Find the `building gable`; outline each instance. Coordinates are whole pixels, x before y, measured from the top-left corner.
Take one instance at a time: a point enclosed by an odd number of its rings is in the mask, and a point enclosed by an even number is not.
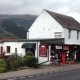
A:
[[[65,28],[75,30],[80,30],[80,23],[78,22],[73,18],[72,17],[61,14],[53,12],[46,10],[44,11],[48,12],[57,22]]]
[[[55,19],[54,20],[50,14],[48,14],[45,10],[41,13],[42,14],[38,16],[38,17],[32,25],[29,30],[29,39],[32,39],[30,38],[34,39],[35,38],[40,39],[47,38],[45,39],[50,38],[54,38],[54,32],[63,32],[63,28]]]

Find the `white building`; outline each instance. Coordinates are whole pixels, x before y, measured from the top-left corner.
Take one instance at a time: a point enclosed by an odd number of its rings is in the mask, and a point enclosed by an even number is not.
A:
[[[34,54],[35,58],[36,56],[36,52],[37,54],[36,49],[36,45],[37,41],[33,40],[19,39],[4,39],[0,40],[0,57],[4,52],[6,57],[7,56],[11,55],[15,53],[18,53],[18,55],[23,56],[25,55],[29,47],[29,49],[31,49]]]
[[[52,12],[50,11],[44,10],[38,17],[32,25],[29,30],[29,37],[27,38],[32,39],[51,39],[60,38],[64,38],[64,44],[72,44],[75,45],[73,44],[79,45],[80,43],[80,22],[79,24],[76,20],[69,16],[64,15],[57,13]]]
[[[49,52],[49,56],[45,58],[43,57],[39,58],[41,59],[39,60],[46,61],[46,58],[50,60],[51,55],[52,57],[51,52],[54,51],[56,53],[57,50],[58,56],[60,56],[62,62],[65,63],[66,63],[65,61],[69,59],[72,60],[76,59],[76,57],[79,61],[80,60],[79,57],[80,59],[79,54],[80,56],[79,52],[80,38],[80,23],[78,22],[73,18],[69,16],[64,15],[57,13],[46,10],[44,10],[38,17],[32,25],[28,31],[28,39],[46,39],[39,43],[42,44],[46,44],[50,47],[48,48]],[[42,60],[43,59],[45,60]]]
[[[76,20],[69,16],[64,15],[57,13],[46,10],[44,10],[37,18],[30,28],[29,29],[27,33],[27,38],[26,40],[20,39],[22,40],[15,39],[17,40],[12,39],[14,40],[1,40],[0,49],[0,51],[1,55],[4,51],[6,54],[6,55],[10,55],[16,52],[20,55],[25,55],[25,54],[28,49],[32,51],[34,54],[34,56],[38,58],[39,63],[49,63],[51,59],[51,57],[56,55],[57,53],[58,57],[58,60],[65,64],[66,62],[70,61],[74,61],[75,59],[79,61],[80,61],[80,53],[79,55],[80,48],[79,50],[80,46],[80,25]]]

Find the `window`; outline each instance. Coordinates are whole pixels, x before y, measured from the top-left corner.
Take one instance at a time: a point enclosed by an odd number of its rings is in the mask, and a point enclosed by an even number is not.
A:
[[[77,39],[79,39],[79,31],[77,31]]]
[[[3,47],[1,47],[1,53],[3,53]]]
[[[17,48],[15,48],[15,53],[17,53]]]
[[[68,37],[70,40],[71,36],[71,30],[69,30],[69,34]]]
[[[7,46],[7,53],[10,53],[10,46]]]

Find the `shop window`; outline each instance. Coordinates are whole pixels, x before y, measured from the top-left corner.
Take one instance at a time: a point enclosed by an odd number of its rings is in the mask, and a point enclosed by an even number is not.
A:
[[[7,46],[7,53],[10,53],[10,46]]]
[[[77,39],[79,39],[79,31],[77,31]]]
[[[17,48],[15,48],[15,53],[17,53]]]
[[[63,50],[69,50],[69,46],[63,46]]]
[[[70,40],[71,36],[71,30],[69,30],[69,34],[68,37]]]
[[[1,47],[1,53],[3,53],[3,47]]]

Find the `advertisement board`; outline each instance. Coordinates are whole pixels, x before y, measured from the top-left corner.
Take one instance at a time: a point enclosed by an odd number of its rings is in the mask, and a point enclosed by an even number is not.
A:
[[[62,46],[56,46],[56,49],[62,49]]]
[[[63,50],[69,50],[69,46],[63,46]]]
[[[47,57],[48,53],[48,46],[44,44],[43,44],[39,46],[39,56],[42,57]]]

